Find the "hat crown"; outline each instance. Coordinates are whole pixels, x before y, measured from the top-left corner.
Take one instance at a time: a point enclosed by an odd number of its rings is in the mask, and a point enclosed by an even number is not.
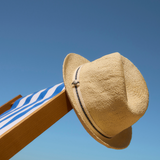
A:
[[[143,77],[137,68],[129,60],[122,56],[118,53],[112,53],[114,54],[107,55],[103,57],[92,62],[86,63],[82,66],[79,72],[79,83],[80,81],[79,87],[84,104],[84,108],[91,122],[96,125],[96,127],[100,129],[106,136],[112,137],[129,127],[137,121],[145,112],[147,108],[148,104],[148,90],[145,81]]]

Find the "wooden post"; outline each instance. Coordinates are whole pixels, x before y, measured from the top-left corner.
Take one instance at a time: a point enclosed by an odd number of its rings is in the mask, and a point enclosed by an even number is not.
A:
[[[7,160],[13,156],[23,148],[37,137],[56,122],[66,114],[72,109],[71,105],[67,97],[65,90],[64,90],[51,99],[23,120],[6,132],[0,136],[0,159],[5,160]]]

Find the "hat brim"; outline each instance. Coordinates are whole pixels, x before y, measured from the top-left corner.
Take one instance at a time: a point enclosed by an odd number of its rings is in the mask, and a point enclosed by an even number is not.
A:
[[[71,85],[73,81],[73,76],[76,69],[80,66],[86,63],[87,63],[91,62],[79,55],[74,53],[71,53],[66,56],[66,57],[63,64],[63,78],[65,86],[66,91],[70,101],[72,105],[74,110],[83,126],[92,137],[100,143],[104,145],[109,148],[118,149],[122,149],[127,147],[130,143],[132,135],[132,127],[130,127],[126,129],[112,138],[108,138],[102,137],[97,134],[95,129],[87,123],[87,120],[80,110],[81,109],[78,105],[74,94],[72,85]]]

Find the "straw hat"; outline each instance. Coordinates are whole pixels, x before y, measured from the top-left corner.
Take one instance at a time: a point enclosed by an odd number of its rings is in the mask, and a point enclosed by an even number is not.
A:
[[[126,148],[129,144],[131,139],[132,133],[132,125],[140,119],[144,114],[147,108],[149,95],[146,83],[143,77],[139,71],[134,65],[131,61],[116,52],[102,57],[92,62],[90,62],[86,59],[79,55],[74,53],[71,53],[67,55],[64,61],[63,68],[63,77],[66,90],[71,103],[79,119],[84,127],[91,136],[96,140],[102,144],[110,148],[119,149]]]

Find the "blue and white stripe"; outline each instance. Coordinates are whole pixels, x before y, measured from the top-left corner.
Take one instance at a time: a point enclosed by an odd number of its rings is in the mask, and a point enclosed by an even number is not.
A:
[[[4,133],[10,129],[25,118],[26,117],[35,111],[48,101],[59,93],[63,90],[65,89],[64,84],[65,83],[61,83],[54,86],[44,89],[40,91],[26,96],[19,99],[12,105],[11,109],[7,111],[0,115],[0,136]]]

